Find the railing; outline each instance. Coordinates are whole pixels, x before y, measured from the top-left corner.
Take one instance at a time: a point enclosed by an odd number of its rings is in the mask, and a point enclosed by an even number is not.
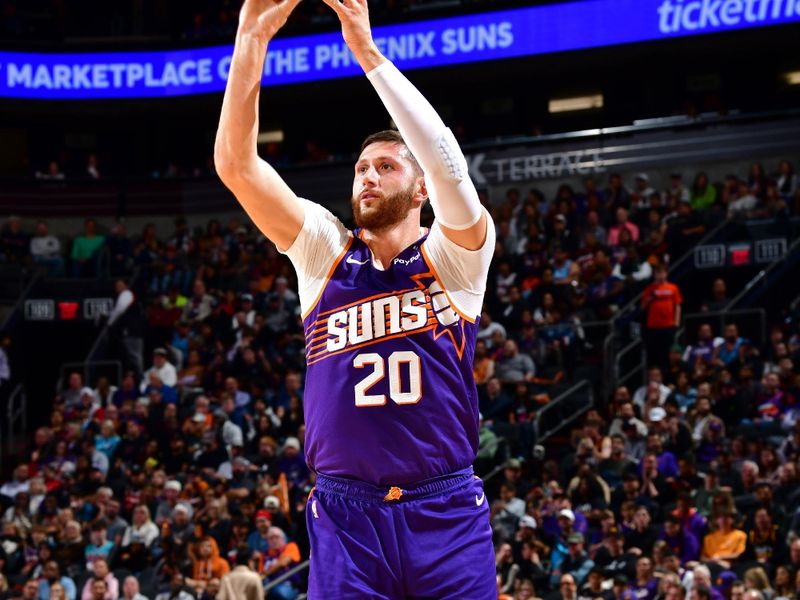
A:
[[[7,401],[5,420],[5,431],[0,426],[0,469],[7,464],[6,457],[6,453],[10,454],[16,446],[16,435],[18,431],[21,435],[26,431],[27,419],[27,397],[22,384],[18,384],[9,397]]]
[[[21,287],[20,294],[12,310],[8,314],[2,325],[0,328],[7,330],[11,322],[15,315],[22,311],[26,299],[34,288],[35,285],[40,281],[43,276],[43,271],[40,269],[36,269],[33,275],[30,279],[27,284],[23,286],[21,281],[20,289]]]
[[[770,282],[769,279],[772,272],[779,267],[783,266],[786,262],[795,257],[795,253],[800,247],[800,237],[790,245],[783,257],[770,264],[768,267],[762,270],[726,305],[724,310],[729,311],[733,309],[739,302],[759,286],[763,282],[765,289],[769,287]]]
[[[545,405],[537,414],[534,423],[535,442],[540,445],[555,433],[574,421],[593,406],[594,400],[593,388],[589,381],[585,380],[579,382]]]
[[[643,295],[643,290],[621,308],[609,321],[610,331],[604,342],[604,364],[605,368],[603,393],[605,399],[609,398],[616,388],[632,379],[634,375],[641,372],[643,376],[646,371],[646,360],[643,347],[641,348],[642,360],[636,363],[634,367],[622,374],[623,355],[634,351],[638,346],[642,346],[640,331],[636,324],[632,321],[641,303]],[[731,223],[727,220],[723,220],[708,232],[697,242],[697,246],[705,244],[716,237],[724,228]],[[689,251],[685,253],[669,266],[669,275],[673,277],[693,256],[693,252]],[[631,340],[628,344],[618,351],[618,345],[624,340]],[[621,334],[620,328],[627,325],[629,330],[625,335]]]
[[[85,361],[87,363],[95,363],[103,362],[108,354],[108,346],[110,339],[111,330],[107,320],[87,355]],[[142,271],[140,267],[136,267],[130,277],[128,284],[129,288],[134,290]],[[121,383],[119,378],[116,383]]]
[[[508,438],[499,436],[485,446],[479,449],[478,454],[492,450],[496,447],[499,449],[502,445],[505,450],[503,460],[492,468],[489,472],[484,475],[480,476],[481,480],[485,483],[491,480],[504,470],[506,461],[507,461],[509,452],[508,447]]]
[[[282,575],[271,581],[264,587],[265,595],[268,596],[270,591],[277,586],[298,574],[308,569],[310,564],[308,560],[306,560],[291,569]]]

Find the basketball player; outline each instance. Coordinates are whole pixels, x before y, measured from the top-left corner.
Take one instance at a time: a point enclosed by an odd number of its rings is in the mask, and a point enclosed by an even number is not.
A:
[[[291,259],[297,271],[306,340],[307,378],[305,390],[306,460],[318,477],[306,510],[312,549],[309,594],[311,599],[423,598],[481,600],[497,597],[488,504],[481,483],[471,472],[478,444],[477,398],[471,364],[487,274],[495,242],[493,226],[469,178],[466,161],[454,137],[419,91],[380,53],[371,36],[367,0],[323,0],[338,14],[345,40],[401,132],[381,132],[366,138],[354,170],[352,208],[358,229],[350,232],[325,208],[298,197],[256,152],[259,92],[267,45],[300,0],[246,0],[242,9],[215,149],[218,173],[260,229]],[[429,198],[437,220],[429,231],[420,228],[420,211]],[[358,120],[357,103],[351,118]],[[330,114],[337,120],[349,115]]]

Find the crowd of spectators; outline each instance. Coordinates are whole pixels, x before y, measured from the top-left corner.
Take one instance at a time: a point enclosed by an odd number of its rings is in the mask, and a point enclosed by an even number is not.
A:
[[[701,599],[766,600],[794,597],[800,581],[800,516],[796,516],[799,431],[795,409],[800,332],[793,324],[776,328],[761,348],[740,336],[734,323],[721,330],[704,322],[686,348],[672,347],[637,390],[623,387],[583,417],[563,442],[535,452],[531,424],[554,383],[571,377],[588,344],[582,325],[609,317],[644,289],[646,314],[666,274],[662,267],[691,247],[715,220],[738,215],[781,218],[795,213],[797,182],[787,161],[772,180],[755,164],[748,176],[713,185],[701,174],[688,186],[677,173],[666,190],[654,190],[643,172],[627,187],[621,175],[611,174],[605,186],[588,178],[580,191],[563,185],[554,199],[511,189],[504,198],[483,197],[493,214],[499,237],[474,361],[482,423],[479,465],[503,465],[501,475],[486,482],[497,551],[498,593],[505,598]],[[250,565],[267,586],[309,556],[303,511],[316,475],[305,466],[303,410],[304,344],[293,270],[272,245],[236,218],[193,231],[182,217],[167,236],[150,224],[137,236],[118,223],[105,234],[91,218],[82,234],[63,244],[40,221],[31,237],[20,219],[12,218],[0,235],[0,251],[5,262],[40,265],[54,275],[115,277],[116,301],[108,323],[127,371],[121,381],[86,381],[73,372],[0,491],[0,598],[224,599],[220,581],[236,565]],[[293,598],[304,589],[303,572],[268,590],[271,598]],[[517,432],[508,461],[497,439],[513,427]],[[706,304],[718,302],[727,294],[722,281]],[[681,305],[677,287],[669,306]]]

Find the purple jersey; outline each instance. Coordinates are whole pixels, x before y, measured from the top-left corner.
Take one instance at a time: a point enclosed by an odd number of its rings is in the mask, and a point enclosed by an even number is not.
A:
[[[374,267],[368,245],[354,232],[341,240],[342,251],[330,257],[327,277],[316,286],[314,299],[303,302],[307,371],[304,399],[306,423],[306,458],[311,469],[325,475],[355,479],[380,486],[409,484],[461,470],[473,464],[478,445],[478,406],[472,368],[478,316],[486,278],[475,283],[477,301],[461,302],[462,307],[469,305],[474,312],[467,314],[452,304],[458,290],[447,289],[436,267],[456,269],[450,262],[457,251],[435,227],[393,259],[386,271]],[[297,267],[299,253],[288,252]],[[473,262],[489,263],[473,255]],[[493,244],[493,235],[487,235],[487,244]],[[304,230],[315,226],[306,222]]]

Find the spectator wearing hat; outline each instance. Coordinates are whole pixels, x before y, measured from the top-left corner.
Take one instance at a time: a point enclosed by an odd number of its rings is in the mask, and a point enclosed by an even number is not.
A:
[[[301,448],[300,440],[296,437],[290,436],[285,441],[282,448],[282,455],[279,461],[279,470],[286,474],[288,481],[293,485],[297,487],[303,487],[308,481],[309,472]]]
[[[644,209],[650,207],[650,197],[657,193],[651,185],[649,176],[645,172],[640,172],[634,177],[635,184],[632,193],[632,205],[637,209]]]
[[[144,373],[140,389],[141,392],[145,393],[148,386],[152,384],[151,375],[155,375],[162,384],[167,386],[174,387],[177,383],[177,372],[174,366],[168,360],[168,353],[166,349],[158,347],[153,352],[153,365]]]
[[[192,519],[194,511],[189,503],[185,502],[178,502],[173,509],[171,518],[163,523],[161,529],[161,542],[165,549],[172,559],[177,561],[184,560],[189,556],[189,543],[195,538],[195,527]]]
[[[246,543],[251,552],[258,552],[263,555],[266,554],[269,548],[268,535],[271,524],[271,516],[268,510],[263,509],[258,511],[255,516],[255,529],[247,537]]]
[[[256,312],[254,305],[254,299],[252,293],[244,293],[239,296],[239,307],[232,318],[231,326],[234,331],[239,331],[244,327],[248,327],[252,328],[255,322]]]
[[[160,526],[170,519],[178,502],[178,498],[182,490],[182,484],[177,480],[173,479],[166,482],[164,485],[161,498],[156,510],[155,519],[156,524]]]
[[[594,566],[594,561],[590,559],[584,547],[585,541],[583,535],[577,532],[573,532],[567,539],[568,547],[568,554],[557,568],[553,570],[551,578],[556,577],[552,580],[554,584],[562,574],[570,573],[573,576],[577,585],[582,585],[591,570]]]

